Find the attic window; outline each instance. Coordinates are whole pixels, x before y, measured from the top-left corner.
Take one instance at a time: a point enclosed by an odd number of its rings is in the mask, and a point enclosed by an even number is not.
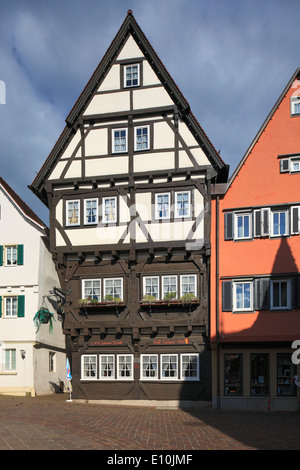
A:
[[[140,68],[139,64],[133,64],[129,65],[125,65],[124,81],[124,87],[130,87],[139,86],[140,84]]]
[[[291,116],[300,115],[300,96],[294,96],[296,97],[291,97]]]

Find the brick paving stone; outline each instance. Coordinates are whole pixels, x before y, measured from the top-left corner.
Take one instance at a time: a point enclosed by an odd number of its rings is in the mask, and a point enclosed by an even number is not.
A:
[[[67,395],[59,394],[45,397],[10,397],[0,396],[0,450],[71,450],[142,451],[156,452],[161,451],[237,450],[300,450],[300,413],[278,412],[245,412],[213,410],[209,408],[201,409],[175,409],[126,406],[119,405],[115,406],[90,403],[67,402]]]

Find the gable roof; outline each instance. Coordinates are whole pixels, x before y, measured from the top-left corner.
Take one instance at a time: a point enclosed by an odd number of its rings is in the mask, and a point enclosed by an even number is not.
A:
[[[78,126],[78,120],[91,100],[94,94],[110,69],[114,60],[130,34],[132,35],[140,48],[156,73],[160,78],[165,88],[178,108],[181,115],[185,119],[192,130],[213,166],[223,179],[227,180],[228,172],[228,167],[223,161],[192,113],[188,103],[162,63],[137,23],[133,15],[131,10],[128,10],[127,15],[117,34],[82,92],[74,105],[66,119],[66,126],[33,182],[29,188],[47,205],[46,197],[42,193],[43,184],[56,163],[62,150],[66,147],[70,139],[75,132]]]
[[[262,125],[246,152],[233,173],[229,179],[227,186],[227,191],[232,184],[234,180],[250,154],[262,134],[272,118],[280,104],[283,99],[291,87],[294,81],[298,78],[300,78],[300,68],[297,68],[289,81],[281,94]]]
[[[34,212],[7,183],[1,176],[0,178],[0,186],[8,197],[11,199],[24,216],[30,220],[39,227],[43,229],[46,229],[47,227],[43,222]]]

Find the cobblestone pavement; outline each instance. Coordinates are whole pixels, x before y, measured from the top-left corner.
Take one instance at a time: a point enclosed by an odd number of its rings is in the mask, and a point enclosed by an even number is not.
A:
[[[10,397],[0,396],[0,450],[98,450],[115,451],[158,451],[235,450],[300,450],[300,413],[278,412],[243,412],[214,410],[210,408],[198,409],[174,409],[104,405],[89,403],[68,402],[68,395],[58,394],[45,397]]]

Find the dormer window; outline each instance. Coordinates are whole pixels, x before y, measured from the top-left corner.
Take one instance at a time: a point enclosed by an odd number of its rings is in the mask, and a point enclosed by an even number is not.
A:
[[[125,65],[124,81],[124,87],[130,87],[139,86],[140,84],[140,68],[139,64],[133,64],[129,65]]]
[[[291,97],[291,116],[300,115],[300,96],[294,96],[296,97]]]

